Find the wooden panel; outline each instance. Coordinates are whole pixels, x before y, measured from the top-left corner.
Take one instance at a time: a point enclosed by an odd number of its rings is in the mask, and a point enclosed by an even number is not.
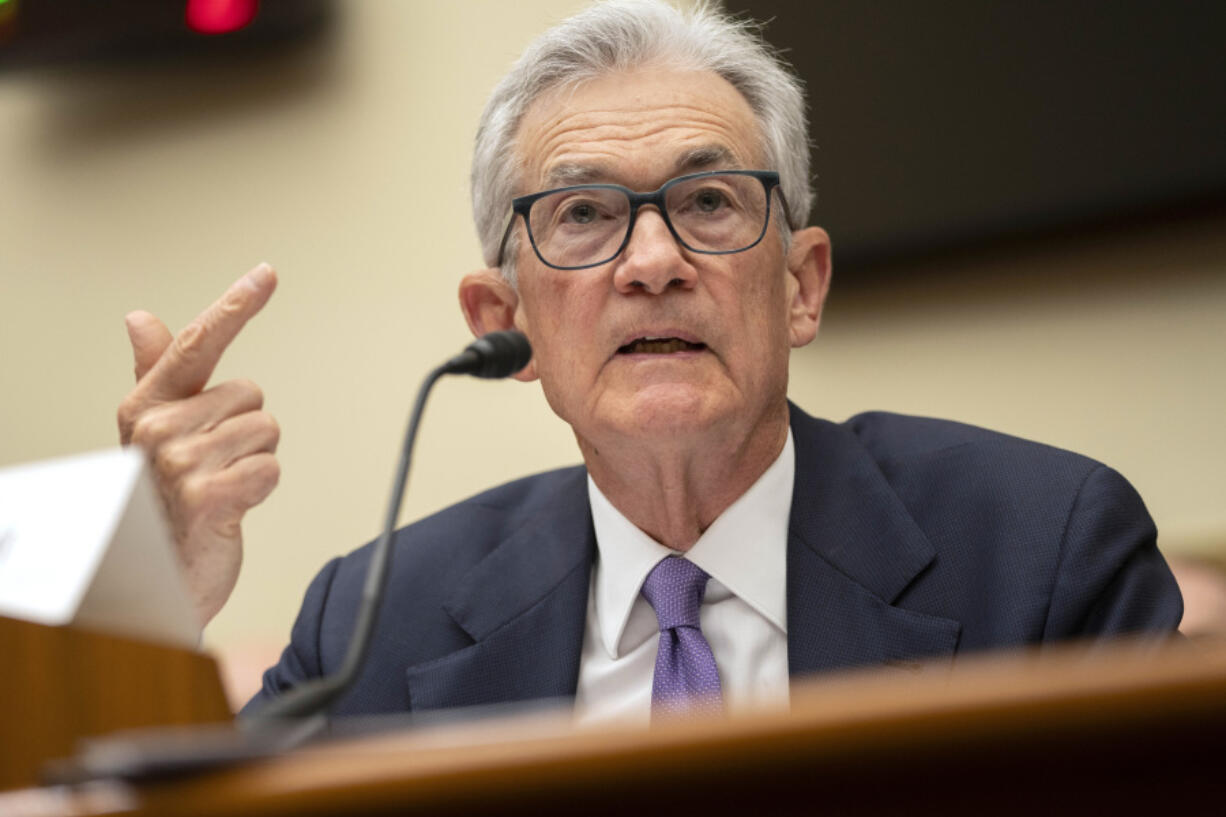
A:
[[[46,760],[71,755],[77,738],[142,726],[209,723],[231,718],[214,659],[201,653],[93,633],[70,627],[49,627],[0,617],[0,736],[0,789],[37,783],[39,770]]]
[[[964,661],[953,673],[852,673],[796,687],[791,712],[667,724],[648,730],[573,731],[562,713],[342,740],[220,772],[141,786],[105,783],[73,793],[45,790],[24,793],[26,807],[50,814],[232,815],[454,814],[620,815],[682,809],[716,814],[1035,814],[1140,813],[1219,814],[1224,793],[1221,746],[1226,735],[1226,651],[1179,649],[1161,653],[1123,648],[1089,654],[1065,651],[1044,657],[1017,655]],[[0,811],[19,802],[0,798]]]

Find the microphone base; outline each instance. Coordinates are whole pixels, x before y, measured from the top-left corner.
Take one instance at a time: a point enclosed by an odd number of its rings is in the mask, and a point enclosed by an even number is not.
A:
[[[329,723],[324,713],[310,718],[263,724],[259,730],[244,730],[234,723],[211,726],[175,727],[123,731],[103,738],[83,740],[77,756],[49,764],[44,771],[44,778],[49,785],[74,785],[96,780],[106,779],[136,782],[179,778],[235,765],[289,751],[327,733]]]

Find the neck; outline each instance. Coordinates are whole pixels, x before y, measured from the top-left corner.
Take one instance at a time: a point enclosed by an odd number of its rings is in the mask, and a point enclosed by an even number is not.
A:
[[[611,439],[598,442],[576,435],[588,470],[603,494],[631,522],[661,544],[683,552],[692,547],[711,523],[754,484],[778,457],[787,439],[788,415],[786,407],[753,426],[748,433],[709,432],[680,440],[674,436],[664,440]]]

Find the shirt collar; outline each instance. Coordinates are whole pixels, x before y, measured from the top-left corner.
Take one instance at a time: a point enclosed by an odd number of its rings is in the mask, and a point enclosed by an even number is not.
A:
[[[794,441],[789,427],[785,445],[777,458],[748,490],[723,511],[685,556],[786,634],[786,563],[787,535],[795,468]],[[603,646],[611,659],[620,656],[619,645],[628,619],[647,574],[661,559],[678,553],[658,543],[630,522],[602,493],[588,475],[588,492],[599,555],[594,578],[595,607]]]

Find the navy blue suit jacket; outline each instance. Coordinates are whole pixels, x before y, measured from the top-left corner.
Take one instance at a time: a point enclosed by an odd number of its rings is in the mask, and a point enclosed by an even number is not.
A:
[[[814,419],[792,406],[796,465],[787,554],[788,656],[792,676],[851,666],[908,664],[975,650],[1177,627],[1183,610],[1179,591],[1155,545],[1156,530],[1136,491],[1114,470],[1072,453],[956,423],[879,413],[862,414],[840,425]],[[332,709],[338,715],[398,712],[572,696],[576,689],[595,542],[583,467],[573,467],[519,480],[485,492],[397,532],[388,593],[367,662],[355,685]],[[309,587],[289,645],[248,709],[306,678],[334,671],[344,657],[371,549],[367,546],[328,563]]]

